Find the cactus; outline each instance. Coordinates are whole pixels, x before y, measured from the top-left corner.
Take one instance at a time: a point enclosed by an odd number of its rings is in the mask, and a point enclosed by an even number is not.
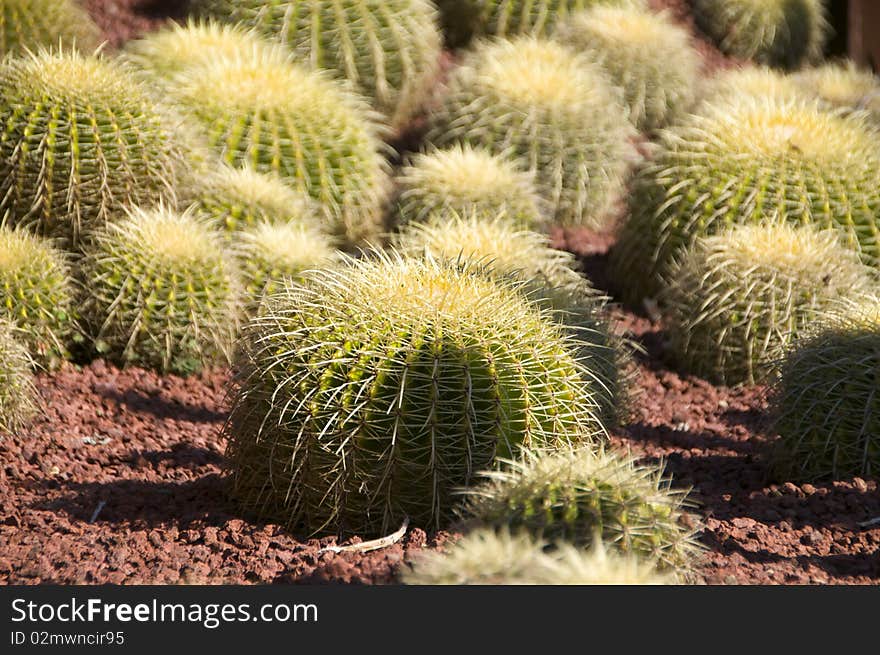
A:
[[[33,364],[25,346],[19,341],[19,330],[6,319],[0,318],[0,392],[0,433],[14,433],[26,424],[37,411],[37,392],[33,382],[32,368]]]
[[[599,539],[588,552],[567,543],[559,543],[553,547],[526,534],[482,529],[474,531],[458,539],[447,552],[432,551],[419,554],[414,559],[411,568],[403,570],[401,577],[404,584],[423,585],[645,585],[675,584],[675,577],[667,573],[660,573],[649,563],[632,556],[607,550]]]
[[[559,40],[603,66],[615,84],[622,87],[630,116],[637,128],[643,131],[651,131],[673,122],[686,111],[695,100],[701,61],[698,53],[691,45],[689,32],[673,22],[668,13],[654,13],[640,8],[599,6],[591,10],[577,13],[559,25],[555,35]]]
[[[365,259],[348,258],[341,267],[309,272],[303,284],[290,284],[263,301],[260,313],[245,326],[236,373],[238,389],[228,425],[228,455],[233,468],[233,493],[245,509],[315,535],[327,531],[379,534],[409,517],[415,526],[431,529],[444,526],[453,515],[453,490],[468,484],[476,471],[492,466],[496,456],[509,457],[523,444],[531,446],[597,438],[605,433],[596,417],[584,366],[575,355],[577,344],[539,309],[528,304],[512,286],[470,273],[468,266],[431,259],[409,259],[392,252]]]
[[[84,234],[100,227],[129,203],[150,204],[175,198],[175,189],[185,178],[182,172],[188,156],[172,123],[150,97],[150,93],[122,65],[106,60],[72,53],[43,51],[20,58],[7,58],[0,66],[0,105],[4,109],[0,137],[0,215],[8,213],[7,224],[23,225],[70,246],[78,244]]]
[[[565,540],[580,546],[592,546],[598,536],[616,550],[655,561],[663,569],[685,572],[690,568],[699,550],[695,539],[694,518],[685,511],[689,504],[686,491],[673,489],[658,466],[640,465],[633,458],[607,451],[581,447],[548,451],[521,449],[521,457],[503,461],[499,469],[482,473],[486,481],[465,491],[465,501],[458,510],[466,525],[473,523],[490,527],[527,531],[535,537],[552,541]]]
[[[397,180],[400,191],[396,204],[395,211],[399,223],[404,224],[411,221],[424,221],[431,215],[450,211],[465,215],[475,210],[488,217],[502,215],[512,225],[526,229],[541,227],[545,222],[546,207],[535,187],[533,172],[519,170],[515,162],[482,149],[457,145],[447,150],[439,150],[426,154],[416,154],[401,172]]]
[[[818,101],[793,98],[742,98],[708,106],[686,122],[664,133],[658,155],[638,173],[630,197],[630,217],[622,229],[610,260],[623,300],[634,304],[659,292],[661,276],[665,275],[672,257],[700,236],[714,234],[729,226],[778,220],[838,231],[845,245],[861,252],[864,263],[874,264],[880,254],[877,219],[880,214],[880,142],[877,130],[861,116],[824,111]]]
[[[852,476],[877,477],[880,466],[880,398],[877,393],[877,381],[880,368],[880,301],[874,299],[841,311],[821,324],[814,334],[800,340],[780,365],[780,381],[773,397],[774,431],[781,435],[771,461],[777,475],[800,480],[838,479]]]
[[[152,210],[132,209],[125,220],[110,224],[96,234],[88,245],[81,265],[85,291],[82,314],[95,340],[96,350],[119,362],[181,374],[196,372],[206,364],[228,361],[237,322],[238,287],[237,272],[230,263],[222,247],[221,235],[190,211],[180,214],[161,206]]]
[[[65,47],[76,47],[84,52],[92,52],[98,47],[101,41],[100,31],[87,13],[74,0],[0,0],[0,55],[11,53],[19,56],[29,51],[58,46],[60,42]]]
[[[548,202],[554,219],[562,224],[598,226],[602,223],[622,187],[632,151],[629,140],[636,132],[627,120],[620,93],[610,82],[600,67],[562,45],[529,37],[520,37],[512,41],[485,42],[477,46],[451,74],[448,91],[441,104],[432,114],[429,140],[440,147],[457,143],[483,147],[495,153],[511,153],[536,174],[538,190]]]
[[[765,382],[773,373],[775,364],[797,336],[840,303],[867,293],[877,283],[853,251],[842,248],[835,233],[782,225],[740,226],[711,237],[701,238],[672,265],[667,286],[661,296],[667,317],[666,328],[677,363],[686,371],[723,384]]]
[[[428,0],[372,0],[329,3],[323,0],[299,0],[264,2],[260,0],[196,0],[194,7],[203,15],[222,20],[237,21],[285,44],[299,60],[321,69],[331,69],[352,82],[355,88],[373,101],[374,108],[386,115],[394,128],[403,128],[423,106],[436,80],[439,70],[442,41],[437,22],[436,7]]]
[[[361,100],[325,75],[299,66],[275,50],[263,50],[226,58],[220,58],[173,75],[167,86],[168,92],[205,132],[211,145],[222,154],[226,162],[238,166],[247,165],[259,172],[275,173],[291,186],[308,194],[324,207],[329,214],[333,232],[353,244],[376,236],[381,230],[383,207],[388,192],[387,163],[380,153],[381,143],[377,135],[377,126],[369,120],[370,112]]]
[[[711,37],[722,52],[731,56],[753,60],[761,64],[786,69],[795,69],[807,63],[816,61],[821,58],[824,42],[829,30],[823,0],[691,0],[694,17],[698,27]]]
[[[826,102],[832,107],[848,109],[858,109],[864,100],[872,94],[880,92],[880,80],[869,70],[860,68],[852,61],[845,62],[829,63],[815,68],[805,69],[792,76],[794,83],[798,85],[804,94],[811,94]]]
[[[0,228],[0,284],[3,300],[0,314],[19,328],[20,339],[25,343],[35,363],[49,369],[53,368],[69,355],[68,348],[78,335],[75,323],[73,300],[74,289],[68,262],[64,253],[55,249],[49,242],[23,231]]]
[[[723,102],[735,102],[745,96],[767,100],[774,99],[782,100],[794,98],[806,99],[809,95],[798,85],[793,76],[768,67],[756,66],[749,66],[742,68],[724,70],[703,84],[701,95],[702,104],[694,113],[702,113],[705,104],[719,104]]]

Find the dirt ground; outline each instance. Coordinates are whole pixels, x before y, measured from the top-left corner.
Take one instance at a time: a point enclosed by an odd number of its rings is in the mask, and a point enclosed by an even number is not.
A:
[[[335,554],[321,549],[336,542],[331,539],[301,541],[277,526],[253,521],[238,513],[225,494],[224,443],[220,430],[225,419],[227,371],[217,370],[193,378],[163,377],[135,368],[120,371],[98,360],[80,371],[72,366],[37,380],[46,413],[20,435],[0,439],[0,583],[388,583],[413,552],[442,545],[451,535],[411,530],[400,544],[368,554]],[[640,312],[617,307],[612,312],[619,331],[629,333],[646,351],[636,360],[635,393],[631,418],[611,436],[615,445],[651,460],[663,460],[677,485],[691,487],[705,528],[701,538],[707,551],[698,571],[709,584],[880,584],[880,525],[863,529],[859,524],[880,515],[880,494],[876,480],[848,479],[816,486],[768,479],[764,456],[774,437],[766,433],[768,391],[762,387],[725,388],[676,373],[665,366],[663,328]],[[185,2],[154,0],[86,0],[87,5],[114,46],[169,17],[185,16]],[[600,289],[609,287],[604,268],[613,237],[584,231],[554,232],[555,244],[580,255],[586,273]],[[729,64],[707,43],[700,44],[709,68]],[[662,0],[682,21],[689,21],[684,1]]]

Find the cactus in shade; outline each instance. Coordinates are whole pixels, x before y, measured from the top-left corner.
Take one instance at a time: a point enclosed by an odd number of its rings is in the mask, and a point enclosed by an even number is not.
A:
[[[237,326],[238,287],[237,272],[222,248],[222,236],[205,221],[188,212],[180,214],[161,206],[152,210],[131,209],[126,219],[108,225],[90,240],[81,265],[84,293],[82,314],[95,341],[95,349],[119,362],[185,375],[197,371],[207,364],[227,361]]]
[[[328,212],[333,232],[353,244],[376,236],[381,230],[383,208],[388,190],[387,163],[381,153],[382,144],[378,136],[378,126],[370,121],[371,113],[362,100],[322,73],[298,66],[274,49],[216,60],[181,72],[171,78],[167,86],[168,93],[204,132],[212,146],[221,153],[227,163],[279,175],[284,182],[314,198]]]
[[[100,31],[87,13],[73,0],[0,0],[0,55],[11,53],[18,55],[44,47],[56,47],[60,43],[65,47],[76,47],[84,52],[92,52],[100,45],[101,39]]]
[[[446,552],[430,551],[417,555],[409,568],[403,570],[401,577],[404,584],[419,585],[650,585],[675,584],[676,578],[671,574],[658,572],[652,564],[631,555],[625,555],[609,549],[598,539],[588,551],[564,542],[552,545],[536,539],[526,533],[480,529],[469,533],[457,540]]]
[[[7,214],[7,224],[24,225],[44,235],[58,238],[66,245],[77,245],[83,234],[100,227],[129,203],[149,204],[175,198],[175,188],[185,177],[182,172],[188,154],[172,122],[151,98],[149,91],[122,65],[112,61],[66,52],[42,52],[20,58],[7,58],[0,66],[0,105],[3,115],[0,136],[0,214]]]
[[[429,140],[439,147],[460,143],[514,156],[521,160],[523,166],[535,172],[539,192],[549,204],[552,219],[567,225],[601,225],[622,188],[632,151],[629,141],[635,132],[626,115],[619,90],[611,84],[602,68],[554,41],[520,37],[511,41],[484,42],[477,46],[451,74],[446,95],[430,117]]]
[[[805,63],[816,61],[821,58],[824,42],[829,30],[823,0],[691,0],[692,9],[697,26],[713,39],[720,50],[727,55],[752,60],[761,64],[786,69],[797,69]]]
[[[687,492],[672,488],[662,474],[662,469],[652,465],[641,466],[631,457],[592,448],[562,448],[557,451],[538,451],[522,449],[520,458],[505,461],[498,469],[484,472],[485,482],[465,490],[465,499],[459,511],[466,524],[474,523],[498,529],[524,530],[536,537],[552,541],[565,540],[579,546],[591,546],[599,536],[608,545],[621,552],[656,561],[662,569],[687,572],[700,550],[695,539],[695,519],[688,512]]]
[[[805,94],[812,94],[833,107],[848,109],[856,109],[860,107],[865,98],[880,91],[880,79],[869,70],[860,68],[852,61],[828,63],[818,67],[806,69],[794,74],[792,78],[795,84],[799,85]]]
[[[408,516],[414,526],[437,529],[453,517],[454,490],[468,485],[476,471],[491,467],[496,457],[510,457],[521,447],[597,439],[604,435],[574,338],[569,336],[539,308],[530,305],[513,286],[470,273],[467,265],[405,258],[392,251],[369,259],[348,258],[341,266],[307,273],[302,284],[290,284],[263,300],[259,314],[245,326],[236,371],[238,389],[227,428],[229,443],[227,453],[233,469],[233,493],[245,509],[315,535],[331,531],[375,534],[396,528]]]
[[[782,225],[742,226],[717,235],[700,239],[673,264],[666,287],[661,297],[667,319],[666,326],[672,353],[683,370],[725,384],[764,382],[773,372],[775,364],[795,339],[835,306],[869,292],[876,282],[861,263],[856,252],[842,248],[835,232],[816,232],[809,228],[798,228]]]
[[[798,342],[781,363],[780,378],[773,400],[774,430],[780,437],[773,455],[773,467],[779,475],[800,480],[837,479],[853,476],[876,477],[880,471],[880,398],[877,393],[877,382],[880,371],[880,301],[873,299],[869,302],[856,303],[825,320],[814,333]]]
[[[68,348],[79,334],[75,324],[73,298],[74,288],[66,255],[41,238],[24,231],[0,228],[0,288],[2,295],[0,314],[19,328],[19,338],[27,347],[35,363],[51,369],[69,355]]]
[[[14,432],[24,426],[37,410],[37,392],[33,382],[32,366],[33,362],[24,344],[19,340],[20,332],[15,325],[0,317],[0,432]]]
[[[714,234],[729,226],[775,220],[838,231],[845,245],[860,252],[865,263],[876,263],[880,250],[876,235],[880,213],[880,142],[877,131],[861,115],[845,115],[824,110],[819,102],[790,98],[742,98],[708,106],[687,121],[663,133],[659,154],[638,173],[629,198],[631,215],[622,228],[610,262],[623,299],[637,305],[643,298],[656,295],[673,256],[701,236]]]
[[[413,221],[423,221],[433,214],[440,214],[449,211],[465,215],[475,211],[487,217],[492,217],[502,214],[511,225],[525,229],[541,227],[545,222],[546,207],[536,188],[533,172],[520,170],[515,162],[482,149],[456,145],[448,149],[415,155],[402,170],[397,179],[399,190],[395,211],[398,222],[404,224]]]
[[[428,0],[372,0],[331,3],[324,0],[298,0],[265,2],[261,0],[196,0],[194,6],[202,15],[217,19],[239,22],[285,44],[298,60],[317,68],[334,70],[373,102],[373,106],[387,117],[394,128],[402,128],[421,109],[436,81],[439,70],[442,40],[437,23],[436,7]]]
[[[667,13],[654,13],[645,9],[600,6],[588,11],[579,12],[560,24],[556,32],[557,38],[601,65],[609,74],[613,82],[624,89],[624,97],[634,124],[642,131],[651,131],[674,121],[694,103],[700,68],[700,56],[690,43],[691,37],[687,31],[673,22]]]

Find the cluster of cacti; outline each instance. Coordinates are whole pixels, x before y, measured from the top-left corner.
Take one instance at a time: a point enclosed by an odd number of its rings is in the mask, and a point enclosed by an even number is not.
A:
[[[708,107],[684,123],[664,133],[657,157],[640,170],[630,195],[630,216],[622,229],[610,261],[625,300],[634,303],[655,295],[673,257],[699,236],[714,234],[729,226],[775,220],[837,230],[845,245],[860,252],[865,263],[875,263],[880,253],[877,218],[880,211],[880,141],[877,130],[862,117],[825,111],[816,100],[745,97]]]
[[[606,550],[601,541],[596,541],[594,546],[588,551],[563,542],[552,546],[527,534],[483,529],[472,532],[460,538],[445,552],[427,552],[416,556],[410,568],[404,569],[401,577],[404,583],[414,585],[655,585],[675,583],[675,578],[667,573],[659,573],[649,564],[636,557]]]
[[[671,570],[687,570],[699,549],[695,540],[695,520],[687,512],[687,492],[672,488],[659,467],[639,464],[631,457],[589,448],[563,449],[553,452],[536,452],[522,448],[521,457],[507,461],[498,469],[484,472],[486,483],[469,488],[460,512],[465,521],[499,529],[524,530],[535,536],[552,542],[562,540],[581,546],[593,545],[599,536],[608,545],[623,553],[630,553],[656,562],[658,566]]]
[[[178,213],[163,206],[151,210],[131,209],[125,219],[109,224],[90,239],[81,266],[84,290],[82,315],[94,339],[96,350],[117,362],[184,374],[197,371],[207,364],[228,361],[237,325],[239,293],[237,271],[222,247],[222,236],[208,223],[189,212]]]
[[[410,259],[378,252],[374,259],[350,259],[338,267],[309,273],[302,284],[288,286],[263,301],[260,313],[245,326],[237,368],[238,390],[227,427],[229,439],[227,454],[233,466],[233,493],[245,509],[312,533],[334,531],[373,534],[396,528],[408,516],[415,527],[435,528],[446,524],[453,515],[455,490],[470,483],[476,472],[491,467],[497,457],[513,457],[522,445],[533,447],[594,439],[603,433],[585,374],[569,336],[541,310],[529,304],[513,287],[470,273],[467,267],[432,259]]]
[[[520,170],[516,162],[483,149],[464,145],[455,145],[450,148],[415,155],[401,171],[397,179],[399,191],[394,211],[398,224],[426,221],[431,216],[453,211],[463,216],[475,211],[488,219],[503,215],[505,221],[514,226],[528,229],[541,227],[546,221],[544,201],[537,192],[533,172]]]
[[[859,260],[858,253],[842,248],[835,233],[782,225],[741,226],[717,235],[699,239],[673,263],[661,300],[667,319],[666,326],[671,351],[683,370],[725,384],[763,382],[774,370],[774,365],[799,335],[840,304],[868,293],[877,282]]]
[[[622,118],[626,115],[619,90],[611,84],[602,68],[566,47],[551,41],[525,37],[512,40],[482,43],[467,55],[461,65],[452,72],[444,99],[430,117],[432,126],[427,138],[436,145],[466,144],[518,157],[524,166],[535,172],[539,192],[548,201],[552,217],[561,224],[600,225],[622,188],[632,151],[629,140],[635,133],[630,123]]]
[[[780,380],[774,398],[774,430],[780,437],[771,463],[777,474],[801,480],[838,479],[851,476],[876,477],[880,468],[880,397],[877,392],[880,372],[880,301],[873,299],[851,305],[827,319],[808,337],[801,340],[786,356],[780,366]]]
[[[692,46],[690,34],[677,24],[665,13],[656,13],[636,7],[599,6],[590,10],[576,13],[559,25],[555,35],[561,41],[601,65],[609,74],[613,82],[622,88],[631,120],[641,131],[651,131],[673,122],[688,109],[695,99],[700,68],[700,56]]]
[[[860,68],[852,61],[829,63],[818,67],[805,69],[792,75],[792,81],[801,88],[803,93],[813,95],[826,102],[833,107],[847,109],[858,109],[865,99],[880,91],[880,79],[869,70]]]
[[[33,383],[32,361],[25,346],[19,340],[19,330],[11,323],[0,317],[0,432],[14,432],[23,426],[34,414],[37,408],[37,393]]]
[[[92,52],[99,46],[101,39],[99,30],[90,17],[74,0],[0,0],[0,56],[10,53],[20,55],[29,50],[34,51],[41,47],[56,47],[60,44],[66,48],[75,47],[83,52]]]
[[[21,340],[26,344],[35,362],[46,368],[52,368],[69,354],[68,349],[77,333],[74,313],[74,287],[66,255],[41,238],[20,230],[0,228],[0,290],[2,294],[0,314],[18,327]]]
[[[698,26],[711,37],[722,52],[739,58],[750,59],[762,64],[787,69],[795,69],[821,57],[823,47],[829,28],[825,14],[824,0],[691,0],[695,20]]]
[[[172,123],[151,98],[149,91],[124,67],[111,61],[70,52],[43,52],[18,58],[7,58],[0,66],[0,105],[3,115],[0,137],[0,214],[7,214],[7,223],[27,226],[42,234],[59,238],[63,244],[77,244],[85,234],[105,224],[127,204],[151,204],[165,199],[173,200],[178,183],[184,178],[185,151]]]
[[[354,243],[374,237],[381,231],[383,208],[387,193],[387,164],[380,151],[382,146],[368,108],[360,98],[320,72],[310,70],[292,62],[276,50],[259,50],[214,60],[174,75],[167,81],[167,92],[202,129],[211,144],[229,164],[277,174],[288,184],[307,193],[328,210],[334,233]]]
[[[292,51],[298,60],[317,68],[334,70],[352,83],[357,90],[373,100],[374,107],[387,116],[395,128],[403,127],[423,106],[435,82],[439,69],[442,40],[437,23],[436,7],[428,0],[371,0],[330,3],[320,0],[297,0],[265,2],[261,0],[196,0],[194,6],[202,15],[221,20],[239,22],[283,43]]]

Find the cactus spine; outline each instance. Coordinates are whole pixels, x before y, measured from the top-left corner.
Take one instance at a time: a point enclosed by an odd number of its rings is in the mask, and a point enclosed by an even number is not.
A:
[[[880,80],[869,70],[861,69],[852,61],[845,62],[828,63],[821,66],[802,70],[792,76],[793,82],[799,86],[804,94],[812,94],[835,108],[858,109],[865,99],[876,93],[880,93]]]
[[[28,354],[27,349],[18,339],[18,330],[13,324],[0,317],[0,432],[14,433],[26,424],[37,411],[37,391],[33,384],[32,361]]]
[[[92,52],[99,46],[101,39],[100,31],[87,13],[74,0],[0,0],[0,56],[10,53],[19,56],[29,51],[58,46],[60,42],[65,48],[76,47],[84,52]]]

